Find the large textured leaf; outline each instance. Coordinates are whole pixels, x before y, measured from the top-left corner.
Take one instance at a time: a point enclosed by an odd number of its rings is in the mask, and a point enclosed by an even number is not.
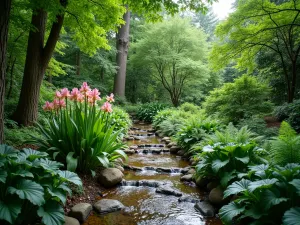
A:
[[[250,166],[248,167],[253,174],[253,171],[255,175],[261,178],[265,178],[266,175],[265,172],[269,167],[270,166],[266,164],[262,164],[260,165]]]
[[[290,182],[288,182],[296,188],[297,195],[298,194],[300,197],[300,179],[294,179]]]
[[[212,165],[212,169],[214,172],[218,172],[222,167],[226,166],[229,162],[229,160],[220,161],[222,160],[218,159],[215,159],[217,160],[213,160]]]
[[[233,218],[238,215],[245,211],[245,207],[244,206],[242,207],[236,203],[234,202],[229,203],[229,204],[222,207],[219,212],[220,217],[222,221],[225,225],[231,225],[232,223]]]
[[[46,158],[47,159],[38,159],[38,161],[40,165],[41,166],[45,169],[49,171],[54,171],[59,170],[59,168],[63,166],[63,164],[55,161],[52,161]]]
[[[7,202],[0,201],[0,220],[5,220],[11,224],[14,224],[14,222],[18,215],[21,211],[22,201],[19,199],[12,198]]]
[[[230,181],[235,178],[236,178],[236,171],[231,171],[233,172],[226,172],[223,174],[221,179],[220,182],[223,187],[227,187],[229,182]]]
[[[290,199],[281,197],[280,198],[280,194],[277,195],[273,192],[269,190],[265,190],[262,195],[262,199],[261,200],[262,204],[261,204],[265,211],[269,210],[272,206],[280,204],[282,202],[288,201]]]
[[[0,182],[5,183],[7,175],[7,172],[3,170],[0,170]]]
[[[246,157],[235,157],[235,159],[245,164],[248,164],[250,160],[249,156],[244,156]]]
[[[244,213],[244,217],[250,217],[256,220],[260,219],[262,216],[267,215],[267,211],[262,210],[261,206],[260,205],[260,204],[255,203],[257,204],[251,204],[249,209],[247,209]]]
[[[66,180],[67,181],[77,185],[82,186],[82,182],[80,178],[79,178],[77,174],[69,171],[59,171],[58,173],[60,177]]]
[[[21,156],[22,154],[25,158],[26,159],[27,159],[31,161],[35,160],[35,159],[48,156],[49,155],[45,152],[41,152],[36,150],[30,149],[23,149],[21,152]]]
[[[283,225],[299,225],[300,223],[300,207],[296,207],[292,208],[284,213],[283,220]]]
[[[8,160],[5,158],[0,158],[0,167],[4,166],[6,161]]]
[[[43,224],[50,225],[60,225],[64,224],[64,211],[63,209],[58,202],[52,201],[48,201],[47,203],[39,208],[37,212],[38,216],[40,216],[42,219]]]
[[[28,177],[29,177],[33,178],[34,176],[31,172],[24,170],[21,169],[19,170],[14,173],[12,173],[13,176]]]
[[[40,205],[44,204],[45,200],[44,199],[44,191],[43,187],[39,184],[29,180],[21,179],[14,188],[10,186],[7,191],[11,194],[17,194],[21,199],[25,199],[29,200],[32,204],[40,206]]]
[[[62,189],[50,187],[48,187],[47,190],[49,194],[53,197],[57,197],[64,205],[66,202],[66,191],[65,191]]]
[[[237,181],[230,185],[228,187],[224,192],[224,198],[228,197],[228,196],[240,193],[244,191],[248,190],[249,185],[251,182],[251,181],[244,179],[240,180],[242,181]]]
[[[76,153],[72,152],[69,152],[66,158],[67,168],[67,170],[74,172],[76,170],[78,162],[78,159],[73,157],[73,155]]]
[[[253,182],[251,182],[249,186],[249,190],[252,192],[257,189],[260,188],[260,189],[262,188],[266,188],[270,187],[278,181],[277,179],[273,178],[271,179],[266,179]]]
[[[16,152],[17,154],[17,149],[16,151],[13,147],[3,144],[1,144],[0,147],[0,155],[5,156],[10,156],[15,155]]]

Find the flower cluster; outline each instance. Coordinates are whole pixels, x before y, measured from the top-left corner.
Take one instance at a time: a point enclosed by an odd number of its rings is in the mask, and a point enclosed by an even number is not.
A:
[[[64,88],[59,91],[55,91],[55,96],[53,102],[49,102],[47,101],[43,107],[44,111],[53,111],[61,109],[66,107],[68,99],[74,102],[79,103],[83,103],[83,102],[87,103],[91,106],[95,106],[97,105],[97,101],[101,100],[99,91],[97,88],[93,89],[91,89],[87,83],[88,82],[83,82],[83,83],[79,90],[78,88],[73,88],[71,92],[66,88]],[[112,111],[112,106],[110,103],[114,102],[114,94],[111,93],[110,96],[106,96],[106,100],[107,100],[101,107],[102,111],[111,113]]]

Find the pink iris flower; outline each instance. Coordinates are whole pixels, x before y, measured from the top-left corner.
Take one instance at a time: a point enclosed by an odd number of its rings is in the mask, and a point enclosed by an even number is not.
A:
[[[68,98],[72,95],[70,95],[70,92],[67,88],[63,88],[60,93],[61,93],[62,98]]]
[[[100,95],[100,94],[99,90],[95,88],[95,89],[92,90],[88,92],[89,103],[90,102],[96,102],[97,100],[101,100]]]
[[[62,99],[63,98],[61,92],[57,91],[56,90],[55,97],[55,98],[60,99]]]
[[[71,92],[71,94],[70,99],[76,101],[77,101],[78,95],[82,95],[81,94],[78,89],[79,88],[73,88]]]
[[[52,111],[54,108],[54,104],[49,102],[50,101],[46,101],[44,107],[43,105],[43,110],[46,111]]]
[[[112,106],[109,102],[105,102],[101,108],[101,110],[104,110],[102,111],[110,113],[114,110],[112,110]]]
[[[62,100],[59,100],[59,107],[62,108],[66,107],[66,103],[64,99],[60,99]]]
[[[114,99],[114,95],[112,92],[109,97],[108,95],[106,98],[107,101],[111,103],[115,101]]]
[[[84,100],[84,95],[80,93],[77,95],[76,101],[79,102],[83,102]]]
[[[54,99],[53,101],[54,109],[59,109],[60,107],[60,100],[58,99]]]
[[[83,83],[80,89],[80,92],[86,95],[87,95],[87,93],[91,90],[87,83],[88,82],[83,82]]]

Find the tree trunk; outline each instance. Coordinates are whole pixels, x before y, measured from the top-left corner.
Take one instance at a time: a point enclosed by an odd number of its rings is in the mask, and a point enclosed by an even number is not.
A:
[[[8,100],[11,96],[12,91],[13,87],[13,80],[14,68],[16,61],[16,57],[15,57],[12,63],[11,69],[10,72],[10,79],[9,88],[7,94],[7,98]]]
[[[288,103],[292,103],[295,97],[296,86],[297,70],[297,63],[296,59],[295,62],[293,59],[292,64],[292,80],[291,78],[292,82],[291,84],[290,93],[288,95]]]
[[[129,39],[130,19],[130,11],[126,10],[128,11],[124,14],[123,18],[126,23],[120,27],[119,26],[117,37],[117,43],[116,41],[117,49],[117,55],[116,59],[118,67],[117,73],[115,77],[114,84],[114,94],[123,97],[125,96],[125,91],[126,73],[127,59],[129,44]]]
[[[76,53],[76,75],[78,75],[79,77],[80,73],[81,61],[80,57],[81,55],[80,56],[80,51],[79,49]]]
[[[4,107],[5,89],[5,85],[6,65],[6,51],[8,35],[9,18],[11,7],[11,0],[1,0],[0,3],[0,143],[4,143]]]
[[[40,9],[33,13],[31,24],[37,29],[33,30],[31,29],[29,34],[27,52],[22,85],[19,101],[15,112],[12,118],[18,122],[18,123],[26,126],[31,125],[37,120],[38,114],[38,105],[40,92],[40,88],[43,80],[45,71],[48,65],[54,51],[56,43],[57,43],[64,19],[64,14],[56,16],[57,21],[53,23],[51,29],[47,42],[44,47],[45,28],[47,20],[47,12],[42,9]],[[65,7],[67,2],[60,0],[61,4]]]

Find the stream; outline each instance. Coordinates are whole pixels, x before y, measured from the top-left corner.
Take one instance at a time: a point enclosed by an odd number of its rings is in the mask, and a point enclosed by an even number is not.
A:
[[[93,215],[88,218],[84,225],[219,225],[223,223],[217,218],[203,218],[199,212],[194,207],[195,203],[183,201],[179,201],[180,197],[157,193],[157,185],[167,185],[182,193],[184,197],[202,200],[207,198],[208,193],[200,190],[193,182],[184,182],[180,181],[181,173],[182,169],[189,167],[188,162],[181,159],[181,157],[170,154],[168,150],[160,139],[154,135],[151,125],[145,125],[135,124],[131,131],[133,136],[139,140],[128,141],[128,146],[137,146],[136,153],[129,156],[127,164],[124,173],[124,180],[120,186],[111,189],[107,189],[104,193],[105,198],[120,200],[126,207],[123,211],[101,215]]]

